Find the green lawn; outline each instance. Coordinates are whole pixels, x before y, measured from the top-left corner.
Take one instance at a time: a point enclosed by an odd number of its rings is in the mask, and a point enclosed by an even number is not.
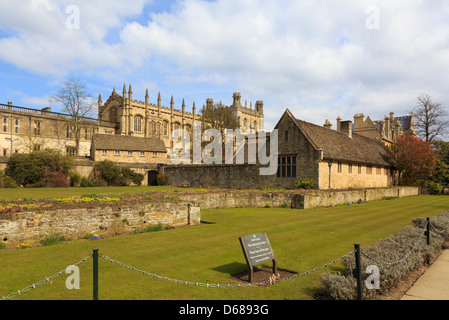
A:
[[[80,241],[46,247],[38,247],[21,250],[0,250],[0,297],[24,288],[57,272],[91,254],[93,248],[99,248],[101,253],[128,265],[155,274],[175,279],[205,283],[236,283],[229,276],[246,270],[245,260],[238,240],[240,236],[260,232],[267,233],[280,268],[300,273],[325,264],[353,250],[353,243],[360,243],[362,248],[411,224],[411,219],[418,217],[432,217],[449,209],[449,196],[419,196],[392,200],[374,201],[358,205],[300,210],[281,208],[247,208],[202,210],[202,220],[208,223],[198,226],[92,241]],[[116,299],[207,299],[222,300],[279,299],[308,300],[312,299],[320,280],[319,274],[325,270],[315,272],[267,287],[223,288],[209,288],[192,286],[159,279],[127,269],[100,258],[99,267],[99,298],[107,300]],[[68,275],[64,274],[13,299],[92,299],[92,259],[80,264],[81,290],[66,290],[65,283]],[[330,266],[331,271],[339,268],[337,264]]]
[[[134,193],[138,192],[163,191],[169,191],[179,189],[171,186],[135,186],[127,187],[117,186],[119,187],[111,186],[106,187],[80,187],[58,188],[26,188],[0,189],[0,201],[13,201],[27,197],[34,200],[54,198],[59,198],[79,196],[86,194],[104,194],[106,193],[111,194]]]

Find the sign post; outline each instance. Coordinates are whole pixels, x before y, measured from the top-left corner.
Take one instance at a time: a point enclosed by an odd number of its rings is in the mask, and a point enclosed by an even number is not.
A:
[[[274,256],[271,246],[266,233],[256,233],[239,238],[245,257],[249,270],[249,282],[252,283],[253,277],[253,268],[257,265],[271,260],[273,263],[273,274],[277,274],[277,263]]]

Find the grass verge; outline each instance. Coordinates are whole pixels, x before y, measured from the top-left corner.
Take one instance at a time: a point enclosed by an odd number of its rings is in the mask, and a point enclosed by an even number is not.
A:
[[[0,250],[0,266],[2,273],[0,280],[0,296],[4,296],[44,279],[89,255],[93,248],[99,248],[101,253],[130,266],[155,274],[175,279],[205,283],[238,283],[231,276],[247,269],[238,239],[240,236],[260,232],[267,233],[280,268],[299,273],[321,266],[353,250],[353,244],[369,245],[411,224],[411,219],[418,217],[433,217],[449,209],[449,196],[419,196],[391,200],[374,201],[358,205],[302,210],[283,208],[247,208],[202,210],[203,225],[92,241],[80,241],[45,247],[39,247],[20,250]],[[236,288],[211,288],[190,286],[156,278],[133,271],[100,258],[99,269],[99,298],[110,300],[120,299],[221,300],[265,300],[274,299],[309,300],[313,298],[320,281],[320,275],[325,269],[263,288],[258,287]],[[65,283],[68,276],[64,274],[13,299],[56,299],[71,300],[92,298],[92,259],[80,264],[81,289],[77,290],[66,290]],[[337,263],[327,269],[337,270],[342,267]]]

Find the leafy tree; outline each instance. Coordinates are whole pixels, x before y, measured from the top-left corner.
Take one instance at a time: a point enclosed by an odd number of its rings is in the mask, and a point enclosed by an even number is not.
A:
[[[73,167],[73,159],[68,155],[63,155],[60,151],[49,149],[37,151],[27,154],[16,153],[12,154],[8,160],[5,172],[6,175],[12,177],[21,186],[32,185],[41,182],[45,182],[45,184],[53,186],[66,186],[68,176]]]
[[[398,171],[399,177],[399,182],[402,184],[415,184],[421,180],[425,180],[431,176],[435,172],[436,164],[436,156],[430,144],[416,137],[409,135],[406,135],[396,138],[393,142],[387,149],[387,159],[395,166]]]
[[[432,146],[436,155],[438,159],[446,163],[447,164],[449,164],[449,142],[437,140],[435,140],[431,142],[431,146]]]
[[[137,185],[141,185],[142,181],[144,178],[143,174],[136,173],[128,168],[121,168],[115,165],[116,164],[109,160],[105,160],[95,164],[93,168],[93,176],[97,179],[105,181],[108,185],[112,185],[123,186],[131,184],[131,182]]]

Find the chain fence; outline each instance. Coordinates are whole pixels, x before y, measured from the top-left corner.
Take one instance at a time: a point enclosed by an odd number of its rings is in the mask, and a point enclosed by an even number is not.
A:
[[[34,289],[58,277],[64,273],[66,273],[65,272],[67,268],[64,269],[38,282],[15,292],[11,293],[6,296],[2,297],[2,300],[10,299],[14,297],[15,296],[23,294],[32,289]],[[72,266],[77,266],[82,263],[88,260],[93,256],[91,255],[90,255],[71,265]]]
[[[229,283],[225,284],[221,283],[206,283],[182,280],[167,277],[148,272],[128,265],[118,261],[100,253],[98,257],[127,269],[159,279],[187,285],[214,288],[227,288],[246,287],[265,286],[269,284],[277,283],[289,280],[312,273],[325,268],[342,260],[348,256],[353,255],[356,251],[350,251],[344,255],[330,262],[315,268],[301,273],[297,273],[287,277],[276,279],[273,283],[271,280],[255,283],[248,283],[244,284],[238,283]],[[428,225],[432,227],[437,233],[443,233],[448,231],[449,227],[444,230],[438,230],[427,221],[423,231],[420,235],[418,239],[413,245],[411,249],[401,258],[395,261],[381,261],[372,257],[362,250],[360,250],[360,253],[367,258],[379,264],[384,264],[391,265],[400,263],[408,258],[417,247],[426,233],[426,228],[428,231]],[[46,283],[47,283],[65,273],[66,268],[36,283],[3,297],[2,300],[10,299],[17,295],[20,295],[28,291]],[[71,265],[72,266],[76,266],[92,258],[92,254]]]

